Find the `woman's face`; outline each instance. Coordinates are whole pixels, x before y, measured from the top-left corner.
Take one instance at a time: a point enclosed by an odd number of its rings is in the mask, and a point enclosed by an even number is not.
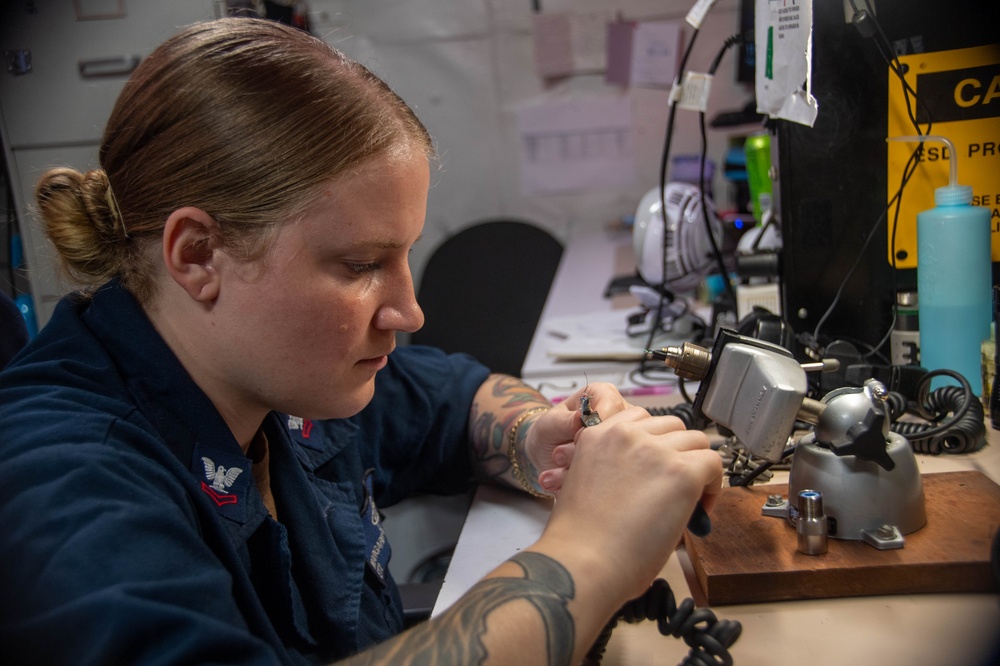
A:
[[[413,151],[409,156],[380,157],[331,182],[300,219],[289,222],[280,230],[272,248],[260,264],[231,264],[215,305],[227,344],[221,345],[225,372],[219,377],[236,403],[223,408],[223,413],[244,408],[276,410],[308,418],[346,417],[360,411],[372,398],[376,373],[385,366],[388,354],[394,350],[396,331],[412,332],[423,326],[423,315],[416,300],[407,254],[422,233],[429,185],[429,163],[424,155]]]

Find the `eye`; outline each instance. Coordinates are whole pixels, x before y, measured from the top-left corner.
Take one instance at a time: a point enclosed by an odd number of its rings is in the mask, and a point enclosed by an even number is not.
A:
[[[359,274],[371,273],[381,268],[381,264],[374,262],[369,263],[348,263],[347,266],[352,271]]]

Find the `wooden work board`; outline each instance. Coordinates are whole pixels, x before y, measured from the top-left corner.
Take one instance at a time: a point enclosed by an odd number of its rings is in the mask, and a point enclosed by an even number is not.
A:
[[[961,592],[986,592],[998,590],[990,562],[991,543],[1000,523],[1000,487],[980,472],[970,471],[922,475],[927,518],[926,526],[906,536],[902,549],[879,550],[863,542],[829,538],[829,552],[818,557],[798,553],[796,530],[787,519],[762,515],[762,508],[769,494],[787,495],[787,484],[724,488],[711,515],[713,530],[705,539],[686,533],[683,541],[708,606],[802,599],[916,593]]]

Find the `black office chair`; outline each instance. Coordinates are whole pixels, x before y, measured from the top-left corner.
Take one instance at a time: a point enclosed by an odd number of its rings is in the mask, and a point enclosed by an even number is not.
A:
[[[518,377],[564,248],[557,239],[540,227],[523,221],[498,219],[480,222],[464,229],[447,239],[433,252],[422,275],[417,296],[426,318],[425,327],[411,335],[411,343],[436,346],[448,352],[468,352],[494,371]]]

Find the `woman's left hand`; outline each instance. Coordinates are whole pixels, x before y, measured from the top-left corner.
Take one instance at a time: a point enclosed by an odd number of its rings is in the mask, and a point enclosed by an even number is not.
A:
[[[538,483],[546,492],[554,494],[561,488],[566,472],[571,464],[576,447],[574,439],[578,431],[584,426],[581,416],[581,403],[585,394],[589,399],[589,409],[604,418],[624,410],[631,406],[612,383],[593,383],[578,391],[537,418],[527,434],[525,445],[525,453],[539,471]]]

